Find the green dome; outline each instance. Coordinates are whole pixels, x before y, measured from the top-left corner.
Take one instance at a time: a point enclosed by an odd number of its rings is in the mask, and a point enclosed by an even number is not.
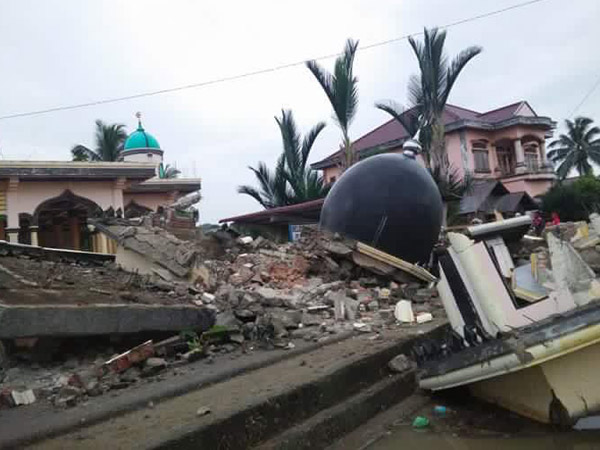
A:
[[[124,150],[145,149],[150,148],[160,150],[160,146],[157,140],[150,134],[146,132],[142,126],[140,120],[137,130],[129,135],[126,141],[125,140]]]

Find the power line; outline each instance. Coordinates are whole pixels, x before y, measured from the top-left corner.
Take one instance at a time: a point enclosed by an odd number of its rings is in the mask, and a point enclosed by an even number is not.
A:
[[[591,88],[584,96],[582,99],[572,111],[569,115],[568,117],[571,118],[587,100],[590,97],[600,84],[600,77],[598,77],[598,78],[594,84]]]
[[[55,112],[77,109],[130,100],[208,86],[241,79],[286,69],[306,64],[306,60],[303,60],[272,67],[221,78],[195,83],[119,97],[110,98],[88,102],[70,105],[66,105],[20,113],[16,113],[0,116],[0,120],[39,115]],[[528,6],[533,4],[542,2],[547,0],[531,0],[500,9],[481,14],[449,23],[439,27],[441,29],[445,29],[470,22],[497,15],[512,10]],[[370,49],[394,43],[405,40],[412,36],[422,35],[422,32],[417,32],[359,47],[358,51]],[[324,55],[311,59],[316,60],[330,59],[337,56],[341,53],[335,53],[333,54]]]

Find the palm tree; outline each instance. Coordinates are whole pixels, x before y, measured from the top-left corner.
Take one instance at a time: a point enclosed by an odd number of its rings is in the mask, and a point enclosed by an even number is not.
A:
[[[163,165],[163,163],[160,163],[159,168],[159,178],[164,179],[171,179],[178,178],[178,177],[181,173],[182,172],[175,167],[169,164]]]
[[[281,133],[283,148],[274,172],[270,171],[263,162],[259,163],[257,168],[249,167],[254,173],[259,183],[260,189],[245,185],[238,188],[238,192],[249,195],[255,199],[265,208],[270,208],[304,202],[324,197],[328,190],[321,175],[308,167],[308,158],[316,138],[326,125],[322,121],[312,128],[302,140],[291,111],[282,110],[281,118],[275,117]]]
[[[445,149],[445,129],[442,117],[446,104],[452,89],[459,75],[469,61],[483,51],[480,46],[472,46],[463,50],[449,63],[444,51],[446,32],[440,31],[436,28],[429,30],[425,28],[423,42],[419,42],[410,36],[409,42],[418,61],[420,70],[419,75],[413,75],[409,82],[409,102],[412,110],[411,117],[412,125],[408,125],[409,120],[403,120],[408,114],[391,104],[376,104],[378,108],[387,112],[402,123],[409,132],[414,131],[414,117],[418,117],[418,124],[421,131],[421,144],[424,150],[426,162],[440,168],[440,175],[445,175],[449,169],[448,158]]]
[[[329,73],[324,69],[315,61],[309,61],[305,64],[317,80],[325,93],[334,111],[334,118],[342,132],[342,142],[340,147],[344,154],[342,165],[344,169],[349,167],[357,160],[352,150],[352,143],[349,136],[349,127],[356,113],[358,102],[358,80],[353,73],[353,66],[354,58],[359,42],[348,39],[343,54],[336,59],[333,74]]]
[[[572,121],[567,119],[565,122],[567,129],[567,134],[560,134],[558,138],[549,144],[548,158],[555,163],[561,163],[556,172],[559,178],[564,179],[573,168],[577,170],[580,176],[585,175],[592,174],[593,170],[590,161],[600,165],[600,128],[596,126],[592,126],[593,120],[586,117],[577,117]]]
[[[320,133],[326,126],[324,122],[320,122],[312,128],[302,141],[291,110],[282,110],[282,114],[281,118],[275,118],[280,130],[282,139],[286,170],[286,178],[294,194],[294,199],[298,201],[306,201],[323,197],[326,193],[324,181],[317,171],[312,170],[308,165],[308,159],[313,146],[316,139]]]
[[[124,143],[127,138],[127,133],[123,124],[106,124],[100,120],[95,120],[96,127],[95,140],[96,148],[93,150],[83,145],[76,145],[71,150],[73,161],[119,161]]]
[[[264,162],[259,162],[256,168],[249,166],[249,169],[253,171],[256,178],[259,184],[259,190],[253,187],[248,185],[239,186],[237,192],[244,194],[249,195],[267,209],[291,204],[291,199],[293,195],[287,183],[287,177],[285,171],[285,159],[283,153],[279,158],[275,169],[273,172],[269,169]]]

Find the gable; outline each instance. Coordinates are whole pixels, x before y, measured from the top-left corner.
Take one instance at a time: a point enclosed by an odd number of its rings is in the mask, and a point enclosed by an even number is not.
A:
[[[513,115],[515,116],[530,117],[537,117],[537,115],[529,105],[527,102],[523,102],[519,107],[514,113]]]

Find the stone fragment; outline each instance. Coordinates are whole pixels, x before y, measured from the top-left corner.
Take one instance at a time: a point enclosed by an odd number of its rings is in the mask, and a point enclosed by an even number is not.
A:
[[[427,312],[425,312],[418,314],[416,317],[416,321],[419,325],[420,324],[432,321],[433,319],[433,317],[431,313]]]
[[[162,358],[153,357],[147,359],[144,364],[141,374],[142,377],[146,377],[155,375],[167,368],[167,362]]]
[[[10,392],[12,402],[15,406],[24,405],[28,405],[34,403],[36,399],[34,392],[30,389],[23,391],[18,391],[14,390]]]
[[[211,409],[205,406],[202,406],[197,410],[196,415],[199,416],[203,416],[207,415],[211,413]]]
[[[203,293],[201,298],[204,303],[207,304],[213,303],[215,300],[215,295],[206,292],[204,293]]]
[[[239,309],[233,312],[236,318],[245,323],[248,322],[253,322],[256,318],[256,313],[248,309]]]
[[[401,373],[415,368],[415,363],[411,360],[404,354],[400,354],[388,362],[388,367],[392,372]]]

